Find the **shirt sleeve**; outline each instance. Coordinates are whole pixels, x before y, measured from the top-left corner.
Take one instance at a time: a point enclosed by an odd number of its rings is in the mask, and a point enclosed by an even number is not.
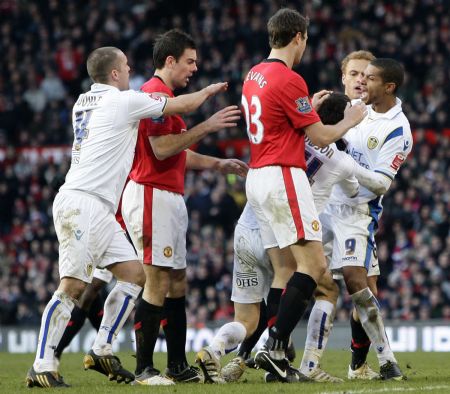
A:
[[[283,86],[280,98],[286,114],[295,129],[300,129],[320,121],[320,118],[312,106],[309,96],[308,89],[306,84],[302,77],[298,75],[291,77],[287,83]]]
[[[166,97],[148,93],[132,91],[131,90],[127,92],[129,94],[128,101],[129,116],[131,121],[138,121],[145,118],[157,118],[162,116],[167,101]]]
[[[374,171],[381,173],[393,180],[399,169],[411,151],[413,143],[409,125],[403,125],[397,127],[388,134],[383,143],[377,156],[377,160],[374,167]]]

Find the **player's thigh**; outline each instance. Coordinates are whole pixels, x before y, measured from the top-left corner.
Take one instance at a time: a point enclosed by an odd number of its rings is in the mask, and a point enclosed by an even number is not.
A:
[[[107,206],[95,198],[79,192],[65,191],[57,194],[53,206],[53,215],[56,234],[59,242],[59,272],[61,278],[67,277],[75,278],[87,283],[91,282],[93,273],[96,266],[106,250],[113,235],[112,231],[107,231],[99,241],[98,234],[102,229],[103,224],[109,222],[109,216],[114,217]]]
[[[264,250],[258,229],[250,229],[239,224],[235,227],[234,242],[234,257],[233,272],[232,301],[244,304],[258,303],[262,301],[268,292],[272,281],[273,273],[268,257]]]
[[[247,179],[246,188],[250,203],[258,207],[255,213],[259,222],[260,211],[268,223],[275,237],[278,247],[283,248],[293,244],[302,239],[309,240],[321,240],[322,236],[320,222],[316,211],[310,185],[303,169],[274,166],[270,166],[250,171]],[[266,248],[270,246],[265,244]]]
[[[272,248],[267,250],[268,255],[274,271],[274,275],[272,283],[272,287],[277,288],[285,288],[288,281],[296,270],[297,269],[297,265],[293,255],[289,247],[281,249],[277,248]]]
[[[246,337],[248,337],[254,333],[257,327],[259,322],[260,308],[260,302],[252,303],[244,303],[234,302],[235,315],[234,320],[244,325],[246,329]]]

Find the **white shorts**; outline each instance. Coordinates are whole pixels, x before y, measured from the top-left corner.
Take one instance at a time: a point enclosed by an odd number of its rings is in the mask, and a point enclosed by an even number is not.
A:
[[[296,243],[299,239],[322,241],[321,226],[315,206],[309,182],[303,169],[291,167],[269,166],[256,169],[250,169],[247,176],[246,185],[246,192],[248,200],[254,212],[260,226],[262,241],[265,248],[278,247],[283,248]]]
[[[136,260],[137,256],[132,246],[126,237],[125,233],[116,220],[114,214],[109,206],[98,198],[82,192],[67,190],[57,193],[53,206],[53,216],[56,233],[59,243],[59,270],[60,278],[67,277],[77,278],[87,283],[91,282],[95,267],[103,268],[116,263],[125,261]]]
[[[273,270],[268,256],[263,247],[259,229],[251,229],[241,225],[237,224],[234,235],[234,257],[232,293],[231,300],[242,304],[257,303],[261,302],[267,296],[270,289],[273,277]]]
[[[376,276],[380,275],[379,265],[376,250],[374,235],[376,228],[376,224],[373,218],[366,213],[355,207],[344,205],[328,205],[320,216],[324,228],[332,230],[334,237],[332,243],[332,254],[330,268],[335,278],[342,273],[342,267],[347,266],[354,266],[365,267],[369,276]]]
[[[95,268],[93,275],[93,277],[98,279],[106,283],[110,283],[111,282],[113,278],[113,275],[108,269],[104,268]]]
[[[186,235],[188,223],[188,216],[186,206],[182,195],[180,194],[154,188],[150,186],[142,185],[130,180],[125,188],[122,199],[122,213],[128,232],[137,251],[139,259],[145,264],[178,269],[186,269]]]

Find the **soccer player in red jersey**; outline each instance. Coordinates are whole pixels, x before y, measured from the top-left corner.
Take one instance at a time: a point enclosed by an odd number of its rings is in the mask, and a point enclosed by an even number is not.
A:
[[[342,137],[344,133],[363,119],[366,112],[365,104],[358,104],[345,110],[344,119],[334,125],[323,125],[310,102],[308,88],[303,78],[292,70],[293,66],[299,63],[306,46],[308,20],[293,9],[281,9],[268,21],[269,43],[272,49],[268,58],[251,69],[244,80],[242,100],[251,147],[250,170],[247,177],[246,188],[247,196],[260,225],[262,239],[275,270],[284,269],[279,248],[290,247],[298,268],[289,280],[281,298],[277,316],[269,332],[269,338],[265,346],[254,358],[258,366],[277,375],[280,380],[292,382],[292,374],[285,356],[290,334],[303,314],[326,267],[322,244],[321,227],[314,204],[310,186],[305,171],[305,133],[314,145],[324,147]]]
[[[210,118],[188,130],[182,118],[178,116],[159,117],[141,121],[133,166],[130,175],[130,181],[124,191],[122,203],[122,213],[129,233],[138,252],[139,259],[143,261],[146,281],[142,299],[136,308],[135,323],[137,354],[136,383],[146,385],[163,385],[175,382],[195,382],[201,380],[198,372],[187,363],[185,354],[186,328],[185,294],[186,290],[186,236],[188,217],[183,197],[185,168],[196,169],[215,169],[223,173],[232,173],[244,176],[248,169],[247,164],[235,159],[220,159],[195,153],[187,148],[208,134],[223,128],[235,126],[241,112],[236,106],[229,106],[214,114]],[[190,36],[180,30],[170,30],[156,39],[153,56],[156,71],[153,77],[142,86],[144,92],[174,97],[173,89],[186,87],[190,78],[198,68],[195,43]],[[153,353],[164,311],[163,326],[167,341],[168,353],[168,367],[165,373],[170,379],[165,378],[153,367]]]

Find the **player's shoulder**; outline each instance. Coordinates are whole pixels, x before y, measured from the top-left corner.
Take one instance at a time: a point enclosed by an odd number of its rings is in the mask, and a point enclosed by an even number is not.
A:
[[[142,85],[141,90],[142,92],[149,93],[159,93],[163,95],[170,96],[174,95],[173,94],[169,87],[159,78],[157,77],[153,77],[150,79]]]

